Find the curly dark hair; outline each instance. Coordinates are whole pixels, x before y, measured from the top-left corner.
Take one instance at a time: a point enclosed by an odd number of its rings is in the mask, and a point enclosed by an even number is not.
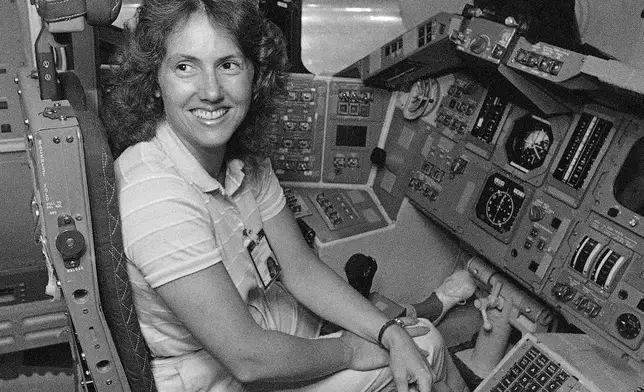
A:
[[[154,96],[159,87],[156,75],[166,53],[166,41],[175,28],[186,22],[194,13],[203,12],[209,17],[213,24],[226,30],[234,39],[244,55],[252,62],[254,69],[251,106],[244,121],[228,142],[226,160],[238,158],[253,166],[257,160],[266,156],[264,131],[268,118],[274,110],[273,96],[285,93],[287,59],[285,39],[278,27],[262,15],[255,0],[145,0],[137,12],[137,20],[135,29],[125,28],[126,42],[119,52],[110,83],[112,87],[105,100],[101,114],[106,127],[113,152],[116,157],[128,147],[142,141],[147,141],[154,137],[158,123],[164,119],[163,100]]]

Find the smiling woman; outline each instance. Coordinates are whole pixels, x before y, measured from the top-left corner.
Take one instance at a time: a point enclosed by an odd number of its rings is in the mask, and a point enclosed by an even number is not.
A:
[[[117,156],[128,147],[142,141],[149,141],[155,135],[157,126],[165,119],[164,107],[158,77],[162,62],[167,59],[166,52],[169,48],[166,41],[178,27],[185,25],[194,14],[199,12],[206,16],[213,26],[219,26],[219,34],[225,34],[235,44],[247,65],[253,68],[252,101],[242,127],[232,137],[228,144],[234,147],[227,150],[231,158],[243,159],[246,164],[253,165],[266,149],[263,143],[263,128],[272,110],[274,95],[282,93],[285,87],[285,70],[287,66],[286,49],[284,39],[279,29],[260,15],[253,1],[224,0],[215,2],[150,0],[142,4],[135,16],[135,22],[124,25],[127,41],[117,55],[112,84],[116,86],[102,108],[102,116],[108,130],[113,151]],[[197,48],[205,48],[209,45],[202,40]],[[183,41],[179,45],[186,48],[192,41]]]
[[[256,0],[150,0],[142,3],[137,23],[121,56],[105,118],[116,154],[120,154],[115,162],[124,244],[133,296],[143,335],[153,355],[152,369],[159,391],[227,391],[272,390],[331,391],[375,391],[395,388],[407,392],[412,384],[421,392],[429,392],[432,385],[439,391],[452,391],[447,385],[449,360],[439,333],[428,321],[408,317],[393,322],[322,262],[304,240],[262,146],[264,121],[271,113],[272,93],[282,90],[286,62],[284,42],[275,26],[260,16]],[[321,322],[319,316],[345,329],[319,339]]]
[[[232,37],[223,29],[214,27],[208,16],[202,13],[195,13],[188,20],[186,24],[182,26],[169,37],[166,44],[166,54],[158,71],[159,95],[163,102],[165,119],[181,141],[211,176],[216,177],[220,171],[226,144],[243,121],[250,107],[253,76],[253,65],[238,48]]]

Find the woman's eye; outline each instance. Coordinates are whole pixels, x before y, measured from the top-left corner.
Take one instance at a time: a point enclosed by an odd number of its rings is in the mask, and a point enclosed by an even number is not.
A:
[[[227,72],[238,72],[242,69],[241,65],[235,62],[229,61],[228,61],[221,64],[221,68]]]
[[[179,72],[183,73],[187,73],[191,72],[193,68],[189,65],[184,63],[181,63],[176,66],[176,70]]]

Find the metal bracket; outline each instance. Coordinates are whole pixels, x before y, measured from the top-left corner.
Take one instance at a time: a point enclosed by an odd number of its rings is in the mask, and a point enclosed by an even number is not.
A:
[[[72,106],[64,106],[57,102],[53,107],[45,107],[43,112],[43,116],[52,119],[56,119],[65,120],[71,117],[76,117],[75,111]]]

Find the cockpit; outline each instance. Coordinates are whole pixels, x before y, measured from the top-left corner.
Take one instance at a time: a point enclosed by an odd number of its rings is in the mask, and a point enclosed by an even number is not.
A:
[[[290,65],[285,93],[274,98],[274,111],[266,123],[267,155],[302,235],[320,259],[392,319],[406,315],[410,305],[422,302],[455,271],[464,270],[476,286],[475,294],[457,305],[435,324],[468,391],[644,391],[644,86],[644,33],[644,2],[579,0],[566,2],[454,1],[354,1],[258,0],[258,8],[281,29],[287,44]],[[109,96],[117,49],[124,42],[124,27],[136,23],[137,1],[72,1],[66,6],[47,0],[30,2],[5,2],[0,13],[0,175],[3,183],[0,210],[4,212],[0,261],[0,391],[155,391],[148,351],[138,326],[122,250],[112,153],[98,113]]]

